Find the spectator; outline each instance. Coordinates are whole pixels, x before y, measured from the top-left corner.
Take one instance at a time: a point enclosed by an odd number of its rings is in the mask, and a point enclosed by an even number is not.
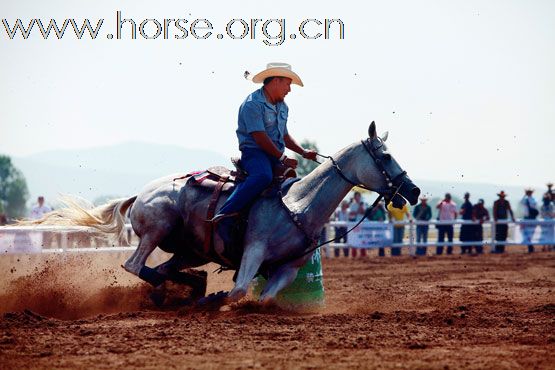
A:
[[[543,220],[552,220],[555,218],[555,214],[554,205],[550,193],[546,192],[542,199],[542,205],[540,209],[540,214]],[[553,224],[547,224],[541,226],[541,241],[545,243],[544,250],[551,251],[553,248],[555,237],[555,228]]]
[[[42,218],[45,214],[51,212],[52,208],[44,204],[44,197],[40,195],[37,199],[37,203],[39,203],[34,207],[33,207],[30,214],[30,218],[34,220]]]
[[[427,203],[428,198],[424,196],[420,197],[421,203],[416,206],[413,211],[413,216],[416,221],[429,221],[432,217],[432,212],[431,208]],[[416,243],[427,243],[428,233],[429,229],[429,225],[416,225]],[[422,256],[426,255],[427,251],[427,246],[417,246],[416,251],[416,255]]]
[[[547,183],[548,191],[544,194],[550,197],[551,202],[555,202],[555,193],[552,189],[553,185],[553,183]]]
[[[475,249],[477,254],[483,254],[483,248],[482,244],[483,238],[483,228],[482,223],[489,220],[490,218],[488,210],[484,206],[484,200],[480,198],[478,202],[473,208],[473,213],[472,211],[474,221],[479,221],[479,225],[473,225],[474,227],[473,229],[474,233],[471,239],[480,243],[475,245]],[[469,247],[469,254],[471,251],[472,247]]]
[[[494,202],[493,207],[493,218],[495,222],[502,220],[507,220],[509,213],[513,223],[515,220],[514,215],[510,203],[506,199],[506,192],[502,191],[496,195],[500,198]],[[505,223],[499,224],[496,223],[495,228],[495,238],[496,242],[495,248],[491,253],[504,253],[505,247],[504,243],[496,243],[498,242],[505,242],[507,238],[508,230],[508,224]]]
[[[386,211],[384,207],[384,202],[382,201],[381,200],[375,208],[368,207],[365,214],[367,219],[370,221],[377,222],[384,222],[386,219]],[[378,248],[378,255],[381,257],[385,256],[385,252],[383,247]]]
[[[539,213],[537,206],[536,200],[532,197],[533,189],[531,188],[525,188],[525,195],[520,202],[520,203],[523,208],[524,214],[524,220],[535,220]],[[523,224],[521,227],[523,234],[523,243],[528,244],[528,253],[534,253],[534,246],[531,244],[533,235],[536,228],[536,225]]]
[[[45,202],[43,195],[37,198],[37,206],[33,207],[30,214],[30,218],[33,220],[41,219],[44,215],[52,211],[52,208],[44,204]],[[42,247],[47,247],[51,245],[53,240],[53,236],[52,232],[46,231],[42,233],[42,241],[41,243]],[[61,236],[60,239],[61,241]]]
[[[400,209],[393,207],[392,203],[388,203],[387,209],[389,212],[389,217],[390,221],[403,221],[406,215],[408,220],[411,220],[411,216],[409,210],[408,204],[405,203],[402,209]],[[403,241],[405,225],[396,224],[394,227],[393,243],[402,243]],[[401,247],[395,247],[391,246],[391,256],[401,256]]]
[[[345,199],[335,212],[334,217],[334,221],[349,221],[349,204]],[[335,243],[347,243],[347,235],[343,235],[347,232],[347,227],[345,226],[334,227],[335,233]],[[348,257],[349,253],[349,248],[344,246],[343,251],[344,257]],[[334,248],[334,253],[335,257],[339,257],[340,253],[339,248]]]
[[[457,207],[455,203],[451,200],[451,195],[447,192],[444,199],[435,207],[439,210],[438,219],[440,221],[454,221],[457,217]],[[443,252],[443,244],[447,234],[449,244],[453,242],[453,224],[436,225],[436,227],[438,230],[438,244],[436,248],[436,254],[440,256]],[[448,255],[452,254],[452,244],[447,247],[447,253]]]
[[[464,201],[461,207],[459,212],[463,220],[468,222],[473,220],[473,206],[469,200],[470,195],[467,191],[464,195]],[[459,238],[461,242],[468,242],[473,241],[473,237],[476,232],[475,225],[463,223],[461,226]],[[472,248],[471,246],[467,245],[461,245],[461,254],[470,253]]]
[[[365,213],[366,206],[362,200],[361,193],[357,191],[355,192],[349,208],[349,221],[353,222],[357,222],[361,220]],[[357,249],[352,247],[352,255],[354,258],[357,257]],[[360,252],[361,257],[366,257],[366,250],[362,248]]]

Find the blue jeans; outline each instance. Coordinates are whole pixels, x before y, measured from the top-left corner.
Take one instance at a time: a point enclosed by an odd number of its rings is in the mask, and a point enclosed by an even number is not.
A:
[[[528,244],[528,248],[528,252],[530,253],[534,252],[534,247],[533,245],[527,243],[531,243],[535,230],[537,226],[535,225],[525,225],[522,230],[523,242],[524,243],[522,244]]]
[[[416,228],[416,238],[417,243],[427,243],[428,234],[429,226],[427,225],[417,225]],[[416,248],[416,255],[426,255],[427,251],[427,247],[425,246],[420,246]]]
[[[226,201],[219,211],[220,214],[229,214],[239,212],[256,199],[260,194],[264,190],[271,184],[273,177],[273,166],[278,163],[278,159],[272,157],[261,149],[247,148],[242,149],[241,163],[243,168],[247,171],[248,175],[245,181],[237,185],[234,191]]]
[[[404,232],[404,226],[400,226],[402,227],[394,227],[394,231],[393,236],[394,236],[393,241],[395,243],[401,243],[403,242]],[[401,254],[401,247],[391,247],[391,255],[394,256],[400,256]]]
[[[454,230],[453,225],[439,225],[435,227],[438,229],[438,244],[444,243],[445,239],[446,235],[448,239],[448,242],[452,243],[453,242],[453,238]],[[436,254],[440,256],[443,252],[443,246],[436,246]],[[447,254],[452,254],[452,246],[447,246]]]
[[[336,237],[335,242],[338,243],[347,243],[347,235],[342,236],[344,237],[339,238],[337,237],[347,232],[347,227],[335,227],[335,235]],[[343,252],[345,258],[349,256],[349,248],[343,248]],[[335,257],[339,257],[340,253],[340,252],[339,248],[334,248],[334,251]]]

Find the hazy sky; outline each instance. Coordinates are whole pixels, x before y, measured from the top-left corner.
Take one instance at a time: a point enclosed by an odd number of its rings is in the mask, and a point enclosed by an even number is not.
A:
[[[32,18],[41,18],[45,27],[52,17],[61,25],[65,19],[74,18],[79,26],[86,17],[95,27],[99,18],[105,18],[97,38],[78,40],[70,27],[60,41],[52,35],[44,41],[36,25],[26,41],[19,34],[11,41],[3,24],[0,28],[0,152],[19,157],[45,150],[108,145],[130,140],[172,144],[211,150],[230,156],[237,151],[236,127],[237,109],[245,97],[258,86],[243,78],[243,71],[259,72],[270,61],[290,62],[306,84],[304,88],[294,86],[287,99],[290,108],[289,131],[299,141],[306,138],[316,141],[323,153],[330,154],[366,135],[369,122],[376,120],[379,131],[390,130],[389,148],[414,179],[463,181],[542,186],[547,180],[555,180],[553,140],[555,136],[555,1],[318,1],[309,6],[299,1],[266,2],[100,1],[1,1],[0,12],[11,28],[19,17],[27,27]],[[138,24],[149,17],[163,25],[165,18],[188,20],[187,26],[196,19],[207,19],[213,24],[213,35],[205,40],[173,38],[182,33],[169,23],[169,39],[131,39],[130,24],[124,25],[121,41],[107,36],[116,32],[116,10]],[[280,46],[267,46],[259,22],[254,39],[230,39],[225,33],[226,24],[237,17],[249,24],[251,19],[285,19],[285,40]],[[340,40],[333,25],[329,41],[322,38],[310,40],[300,37],[298,27],[304,19],[342,19],[345,39]],[[304,29],[311,36],[324,31],[313,22]],[[151,20],[144,29],[147,35],[155,34],[155,25]],[[267,30],[275,36],[281,29],[275,21]],[[241,34],[240,24],[235,22],[234,34]]]

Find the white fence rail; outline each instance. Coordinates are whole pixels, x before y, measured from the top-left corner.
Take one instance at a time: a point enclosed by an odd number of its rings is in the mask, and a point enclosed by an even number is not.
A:
[[[368,245],[354,245],[348,241],[356,233],[358,228],[352,233],[347,235],[347,243],[332,242],[325,248],[358,248],[409,247],[409,248],[439,246],[489,246],[493,247],[497,245],[511,246],[520,245],[555,245],[555,220],[486,221],[482,223],[483,229],[483,240],[460,242],[459,238],[461,225],[480,225],[479,222],[461,220],[445,221],[433,221],[374,222],[364,221],[359,228],[374,224],[374,229],[380,231],[375,235],[369,235],[367,239],[378,242]],[[74,226],[8,226],[0,227],[0,254],[37,253],[92,252],[122,252],[135,250],[134,242],[136,238],[129,224],[125,226],[132,242],[130,246],[125,246],[110,244],[91,228]],[[333,229],[340,228],[350,228],[356,224],[352,222],[331,221],[325,228],[322,234],[322,241],[337,237]],[[437,228],[441,225],[454,225],[454,235],[453,242],[446,241],[439,243],[437,239]],[[416,243],[416,228],[420,225],[435,226],[429,227],[427,243]],[[506,241],[495,241],[497,226],[503,224],[508,225],[508,236]],[[404,229],[404,236],[401,243],[393,243],[393,229],[401,225]],[[379,237],[386,237],[380,242]]]
[[[22,254],[79,252],[77,253],[90,252],[123,252],[136,250],[136,246],[124,246],[111,243],[92,228],[76,226],[4,226],[0,228],[0,254]],[[131,224],[125,226],[131,240],[136,237],[132,231]]]

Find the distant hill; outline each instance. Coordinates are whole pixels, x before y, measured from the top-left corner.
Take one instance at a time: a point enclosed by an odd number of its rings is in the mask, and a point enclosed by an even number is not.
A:
[[[109,198],[126,196],[138,193],[145,184],[156,178],[173,173],[186,173],[191,171],[200,170],[216,165],[231,166],[229,159],[219,153],[203,150],[182,148],[184,147],[136,142],[130,142],[116,145],[78,150],[56,150],[43,152],[26,157],[12,157],[14,165],[22,171],[26,177],[33,203],[37,195],[44,195],[48,203],[56,206],[60,194],[70,194],[79,196],[92,201],[103,201]],[[480,198],[484,199],[489,209],[501,189],[509,194],[508,198],[515,206],[523,194],[523,187],[494,184],[464,183],[417,180],[413,181],[422,189],[422,193],[434,199],[443,197],[446,192],[450,192],[459,204],[465,191],[471,192],[471,202],[475,202]],[[538,200],[545,189],[537,189],[536,195]]]
[[[228,165],[229,160],[217,152],[138,142],[129,142],[117,145],[79,150],[56,150],[43,152],[26,157],[12,157],[13,164],[22,171],[26,178],[31,196],[45,195],[47,203],[56,205],[59,195],[64,194],[76,195],[92,201],[97,198],[109,196],[116,197],[135,194],[147,183],[159,177],[174,173],[185,173],[210,167],[216,165]]]

